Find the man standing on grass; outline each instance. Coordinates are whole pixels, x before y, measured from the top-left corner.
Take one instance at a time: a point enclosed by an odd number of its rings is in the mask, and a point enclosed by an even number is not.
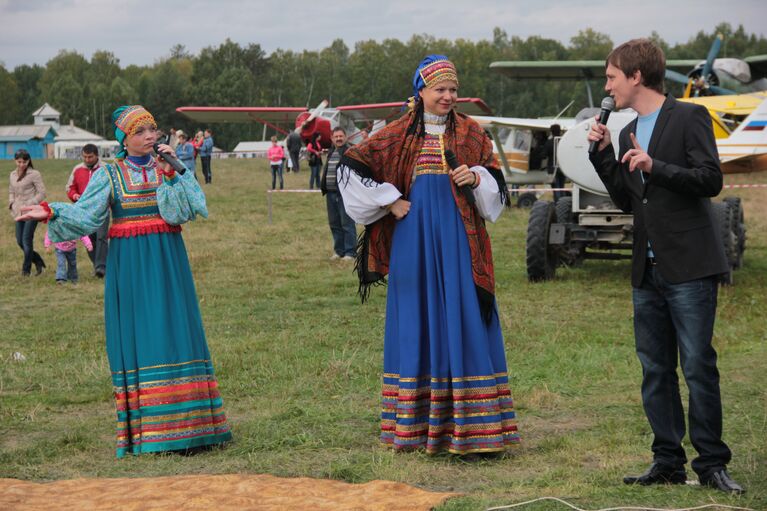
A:
[[[297,173],[300,171],[299,157],[302,146],[301,135],[294,130],[291,130],[286,139],[286,145],[292,165],[292,170]]]
[[[199,152],[205,183],[208,184],[212,181],[211,157],[214,143],[212,136],[212,132],[210,129],[206,129],[204,133],[204,139],[200,148]]]
[[[634,39],[615,48],[606,59],[606,91],[614,98],[617,109],[633,108],[639,117],[620,132],[617,161],[606,126],[595,122],[588,136],[589,140],[598,142],[598,151],[590,155],[590,159],[616,205],[634,216],[632,270],[635,342],[643,373],[641,394],[646,415],[654,435],[652,465],[643,475],[624,477],[625,484],[686,484],[685,452],[681,444],[685,431],[685,422],[676,369],[679,358],[689,392],[689,431],[691,442],[700,455],[690,463],[701,483],[732,494],[745,491],[726,472],[732,453],[722,439],[722,411],[716,353],[712,345],[719,276],[728,269],[722,241],[713,221],[710,199],[721,191],[723,182],[710,116],[704,107],[680,102],[662,93],[666,59],[661,49],[648,39]]]
[[[72,171],[66,186],[66,193],[72,202],[77,202],[85,190],[94,172],[100,169],[101,165],[97,146],[93,144],[86,144],[82,150],[82,163],[75,166]],[[89,234],[93,249],[87,252],[94,267],[94,275],[98,278],[104,278],[105,274],[108,246],[109,214],[96,232]]]
[[[334,241],[334,253],[330,259],[354,260],[356,256],[356,224],[345,211],[343,200],[337,184],[337,167],[344,153],[348,148],[346,131],[342,128],[338,127],[333,130],[331,138],[333,145],[327,159],[320,181],[320,187],[322,194],[326,196],[329,225]]]

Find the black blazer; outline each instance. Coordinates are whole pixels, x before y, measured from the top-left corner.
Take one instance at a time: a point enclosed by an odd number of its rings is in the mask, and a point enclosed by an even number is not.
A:
[[[640,287],[645,269],[648,238],[656,258],[659,272],[670,283],[679,283],[727,272],[728,266],[719,227],[714,220],[710,199],[721,191],[723,182],[710,115],[704,107],[688,103],[678,102],[669,95],[663,104],[654,128],[647,151],[653,161],[652,172],[644,175],[644,184],[639,170],[629,173],[628,164],[619,163],[625,153],[633,147],[629,134],[636,132],[637,120],[633,121],[622,130],[619,137],[619,157],[616,162],[612,145],[590,157],[591,161],[613,200],[620,209],[634,215],[632,270],[632,286]]]

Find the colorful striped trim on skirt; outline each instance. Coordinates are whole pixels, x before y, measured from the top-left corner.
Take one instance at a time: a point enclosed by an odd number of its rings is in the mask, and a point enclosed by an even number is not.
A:
[[[458,378],[433,378],[426,376],[415,378],[401,378],[396,374],[384,374],[382,395],[381,442],[396,449],[424,448],[429,454],[444,450],[457,454],[502,451],[520,441],[515,420],[515,414],[506,372],[493,375]]]
[[[163,365],[112,373],[117,414],[117,458],[122,457],[126,454],[179,450],[231,441],[231,434],[223,409],[223,405],[210,360],[198,360],[184,363]]]

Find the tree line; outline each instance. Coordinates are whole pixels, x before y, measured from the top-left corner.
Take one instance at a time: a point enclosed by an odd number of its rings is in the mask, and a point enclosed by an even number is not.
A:
[[[522,117],[553,116],[573,101],[573,107],[565,115],[573,115],[588,102],[584,83],[571,81],[515,81],[489,70],[489,63],[501,60],[558,60],[603,59],[615,45],[609,36],[589,28],[578,32],[566,45],[555,39],[533,36],[522,39],[496,27],[490,40],[440,39],[427,35],[415,35],[405,42],[395,39],[358,41],[351,50],[340,38],[322,50],[277,50],[268,55],[256,42],[244,46],[228,39],[218,46],[206,47],[194,56],[182,45],[175,45],[166,56],[149,66],[122,66],[111,51],[97,50],[89,60],[76,51],[63,50],[44,65],[20,65],[10,71],[0,64],[0,125],[32,123],[31,113],[46,101],[62,113],[62,123],[70,122],[111,139],[113,135],[110,120],[111,111],[121,104],[142,104],[152,112],[162,128],[176,127],[191,131],[202,128],[174,112],[178,106],[293,106],[312,107],[327,98],[332,106],[406,100],[411,93],[410,81],[416,64],[428,53],[446,53],[459,69],[461,96],[483,98],[496,115]],[[717,32],[725,35],[720,57],[742,57],[767,53],[767,40],[763,35],[747,34],[742,25],[735,29],[728,23],[720,23],[710,32],[700,31],[687,42],[669,45],[655,32],[647,35],[665,49],[667,58],[704,59]],[[241,140],[261,139],[264,128],[256,124],[219,124],[212,127],[216,133],[216,145],[228,150]],[[592,84],[597,104],[603,80],[598,78]],[[673,92],[681,87],[669,82],[668,89]]]

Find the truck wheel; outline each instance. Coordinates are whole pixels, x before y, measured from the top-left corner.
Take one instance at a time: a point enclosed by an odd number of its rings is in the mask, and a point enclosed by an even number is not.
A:
[[[736,240],[733,248],[734,256],[734,268],[739,269],[742,265],[746,242],[746,229],[744,215],[744,211],[740,197],[728,197],[723,200],[730,205],[731,223]]]
[[[555,202],[556,223],[573,223],[574,215],[572,209],[572,197],[568,196],[558,198],[560,199]]]
[[[531,208],[537,200],[537,196],[536,196],[535,192],[526,192],[520,194],[517,200],[517,207],[527,209]]]
[[[554,277],[558,261],[557,253],[552,246],[548,244],[550,225],[555,222],[555,212],[554,203],[547,201],[536,201],[532,207],[528,225],[526,243],[526,258],[528,278],[531,282],[550,280]]]
[[[734,254],[733,249],[735,242],[735,235],[732,228],[732,217],[730,211],[730,205],[726,202],[712,203],[715,222],[715,228],[719,228],[723,243],[724,250],[729,268],[727,272],[722,275],[721,280],[723,285],[733,285],[734,259]]]

